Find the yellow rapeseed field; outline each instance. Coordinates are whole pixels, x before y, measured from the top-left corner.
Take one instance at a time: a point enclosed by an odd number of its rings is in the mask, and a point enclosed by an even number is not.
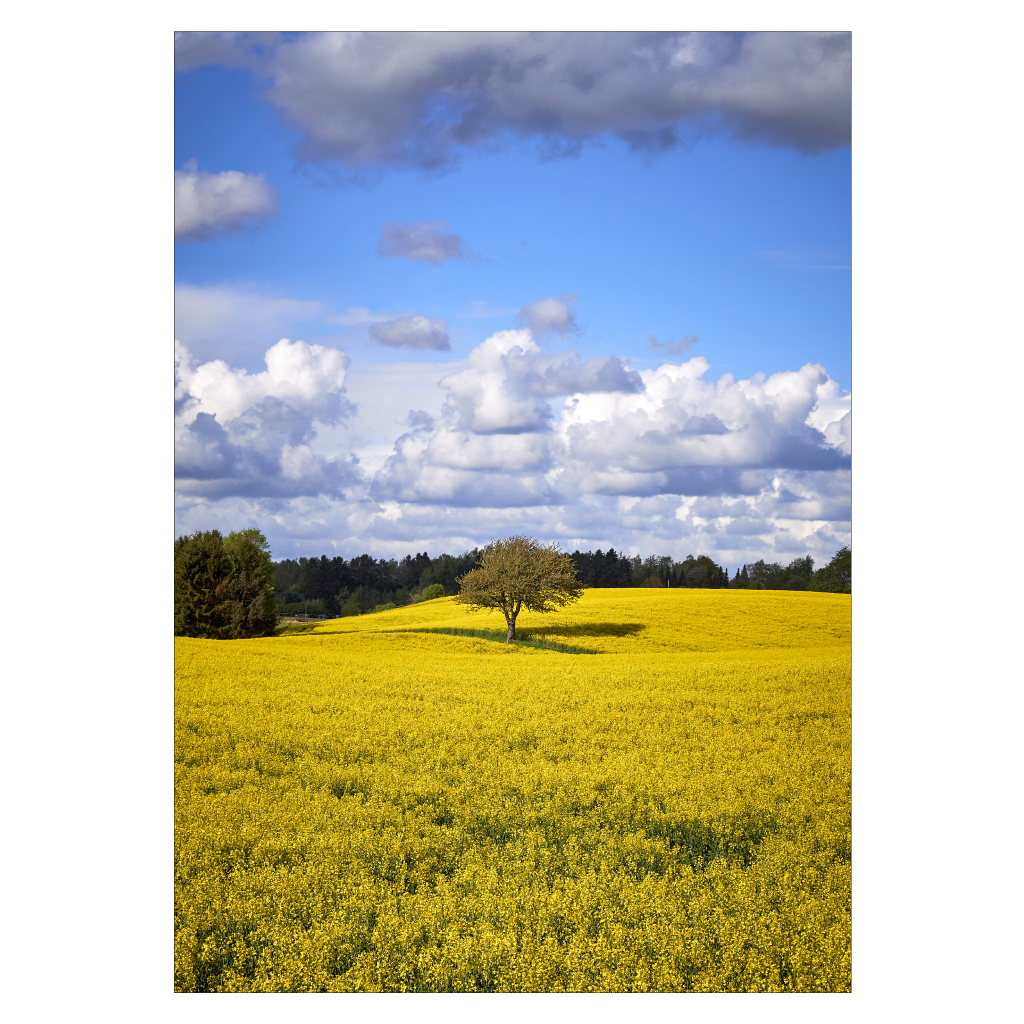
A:
[[[521,613],[516,646],[504,646],[505,620],[442,599],[388,612],[330,621],[297,635],[242,641],[176,640],[175,747],[175,989],[181,991],[850,991],[851,982],[850,596],[819,593],[632,589],[587,591],[579,604],[550,615]]]

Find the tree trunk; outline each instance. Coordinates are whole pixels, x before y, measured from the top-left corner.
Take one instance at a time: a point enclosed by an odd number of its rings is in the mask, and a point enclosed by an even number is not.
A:
[[[508,631],[506,640],[506,644],[512,644],[515,640],[515,624],[516,616],[514,615],[510,617],[506,616]]]

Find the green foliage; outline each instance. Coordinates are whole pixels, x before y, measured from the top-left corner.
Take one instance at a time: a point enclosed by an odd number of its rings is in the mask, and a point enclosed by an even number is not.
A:
[[[360,614],[362,610],[360,596],[358,591],[349,595],[340,609],[340,617],[346,617]]]
[[[317,599],[306,601],[297,601],[285,604],[278,604],[278,611],[280,615],[294,616],[307,614],[314,615],[330,615],[323,601]]]
[[[273,636],[278,617],[274,596],[273,566],[267,540],[258,529],[231,532],[226,539],[216,530],[180,537],[175,542],[175,635],[220,639]]]
[[[801,558],[796,558],[786,566],[776,563],[767,563],[762,559],[755,563],[745,565],[730,584],[731,588],[765,590],[785,590],[796,591],[820,589],[812,584],[816,575],[813,570],[814,563],[811,555]]]
[[[829,564],[816,572],[810,581],[807,589],[835,593],[851,593],[852,587],[852,553],[850,547],[845,546],[838,551]]]
[[[313,622],[303,623],[288,623],[283,625],[279,625],[275,631],[275,636],[288,636],[311,632],[314,630],[319,623],[315,619]]]
[[[228,638],[231,634],[232,611],[231,602],[231,562],[223,547],[223,540],[218,530],[176,538],[174,549],[174,576],[175,598],[174,635],[207,638]]]
[[[515,622],[522,608],[537,612],[549,612],[578,600],[583,594],[573,559],[560,553],[556,543],[545,547],[532,538],[514,536],[506,540],[492,541],[484,550],[478,566],[459,580],[461,589],[455,602],[482,608],[497,608],[504,614],[508,628],[507,643],[515,642]]]
[[[459,593],[460,579],[477,565],[483,552],[475,548],[456,556],[443,553],[433,558],[423,551],[400,559],[377,559],[365,553],[347,560],[341,556],[286,559],[273,564],[273,577],[278,605],[285,606],[304,601],[322,600],[326,615],[356,614],[391,601],[400,607],[432,599],[434,584],[442,587],[445,596]],[[830,573],[815,572],[811,556],[794,559],[789,565],[761,561],[742,567],[731,581],[727,570],[707,555],[688,555],[681,562],[664,555],[626,556],[611,549],[572,553],[578,581],[584,587],[608,588],[651,587],[714,589],[726,587],[777,590],[845,589],[842,580],[832,582]],[[358,593],[360,601],[343,612],[352,593]]]
[[[424,590],[423,595],[423,600],[432,600],[446,596],[444,585],[437,583],[433,583]]]

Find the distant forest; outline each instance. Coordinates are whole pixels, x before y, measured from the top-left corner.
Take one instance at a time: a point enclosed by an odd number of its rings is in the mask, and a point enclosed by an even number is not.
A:
[[[338,557],[286,559],[272,564],[277,609],[281,615],[303,614],[351,615],[388,605],[400,606],[423,600],[427,588],[439,583],[448,595],[459,592],[458,579],[474,567],[483,551],[477,548],[457,556],[445,554],[432,558],[425,552],[396,559],[377,559],[366,553],[348,560]],[[651,587],[797,590],[851,593],[851,549],[844,546],[825,567],[815,570],[811,556],[795,559],[787,565],[759,561],[742,566],[730,580],[728,571],[704,554],[678,561],[666,556],[628,557],[613,549],[571,553],[584,587]]]

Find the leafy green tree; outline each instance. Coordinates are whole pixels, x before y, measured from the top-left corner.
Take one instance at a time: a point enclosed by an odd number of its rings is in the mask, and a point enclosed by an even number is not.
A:
[[[805,578],[811,576],[814,570],[814,559],[809,555],[802,558],[796,558],[787,566],[785,571],[788,577],[798,576]]]
[[[767,563],[761,559],[749,566],[751,589],[779,590],[784,589],[785,571],[779,562]]]
[[[536,540],[521,536],[514,536],[504,540],[491,542],[484,550],[476,567],[458,580],[462,590],[455,598],[456,602],[482,608],[497,608],[504,614],[508,629],[506,643],[514,643],[516,619],[522,608],[538,612],[547,612],[574,602],[582,596],[583,588],[577,577],[575,564],[570,556],[561,554],[556,543],[544,547]]]
[[[851,593],[852,589],[852,552],[849,546],[844,546],[833,558],[829,564],[833,581],[839,592]]]
[[[272,563],[266,539],[258,529],[234,531],[226,539],[216,530],[180,537],[175,542],[175,635],[219,639],[272,636],[277,623]]]
[[[234,638],[248,638],[273,635],[278,619],[274,593],[274,565],[271,559],[268,542],[262,532],[254,528],[231,532],[223,542],[224,551],[230,561],[232,571],[231,596],[232,610],[230,635]]]
[[[844,546],[836,554],[828,564],[814,574],[809,583],[808,589],[827,592],[840,593],[852,593],[852,553],[850,547]]]
[[[174,631],[176,636],[222,639],[229,637],[232,631],[232,568],[230,559],[224,550],[223,539],[218,530],[177,537],[174,547],[174,582],[175,600]]]
[[[424,600],[431,600],[444,597],[446,596],[444,586],[438,583],[434,583],[427,587],[423,593]]]

